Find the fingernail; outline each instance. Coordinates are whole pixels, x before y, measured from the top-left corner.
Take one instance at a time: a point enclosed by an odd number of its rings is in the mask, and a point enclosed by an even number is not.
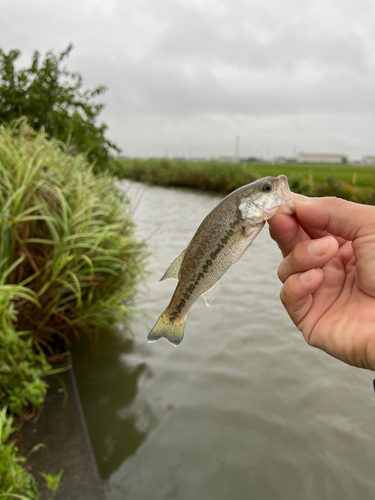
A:
[[[311,281],[313,276],[314,270],[315,269],[310,269],[310,270],[305,272],[300,275],[300,278],[302,282],[307,282]]]
[[[325,239],[321,239],[312,241],[308,247],[308,252],[309,252],[311,256],[320,256],[324,255],[328,247],[329,243],[329,238],[323,238]]]

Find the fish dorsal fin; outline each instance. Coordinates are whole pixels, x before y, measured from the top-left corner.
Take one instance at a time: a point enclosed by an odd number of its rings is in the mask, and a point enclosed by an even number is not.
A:
[[[179,279],[179,274],[180,268],[186,252],[186,248],[172,263],[168,268],[160,280],[161,281],[167,280],[170,279]]]
[[[202,295],[203,299],[204,298],[206,306],[209,307],[211,304],[214,298],[215,293],[218,287],[220,280],[219,281],[203,294]]]

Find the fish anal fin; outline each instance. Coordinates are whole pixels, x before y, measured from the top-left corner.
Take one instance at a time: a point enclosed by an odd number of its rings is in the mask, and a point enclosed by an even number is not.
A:
[[[211,304],[213,300],[220,281],[219,279],[219,281],[203,294],[202,295],[203,299],[204,298],[206,306],[209,307]]]
[[[186,252],[186,248],[172,263],[168,268],[160,280],[161,281],[167,280],[170,279],[179,279],[179,274],[180,268]]]

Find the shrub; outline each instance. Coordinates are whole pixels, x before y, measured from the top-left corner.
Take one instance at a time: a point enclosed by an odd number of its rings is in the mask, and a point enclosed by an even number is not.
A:
[[[49,51],[43,58],[38,51],[34,52],[30,68],[19,68],[17,62],[21,55],[19,50],[10,50],[8,54],[0,49],[0,124],[9,123],[22,115],[27,116],[30,125],[36,130],[44,129],[49,137],[57,138],[65,142],[70,141],[77,151],[87,154],[90,162],[97,162],[96,168],[101,169],[107,165],[112,153],[120,152],[119,148],[105,137],[107,125],[97,123],[98,117],[105,105],[96,102],[97,97],[106,91],[105,86],[99,86],[91,90],[83,89],[83,79],[79,73],[70,71],[62,65],[73,49],[73,44],[69,44],[66,50],[56,55],[53,51]]]

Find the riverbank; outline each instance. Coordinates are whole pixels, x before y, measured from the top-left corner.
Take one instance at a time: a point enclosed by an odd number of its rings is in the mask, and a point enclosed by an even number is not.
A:
[[[82,409],[73,369],[61,374],[59,378],[52,376],[47,378],[49,387],[43,409],[37,413],[35,417],[27,421],[20,431],[21,439],[19,446],[21,453],[28,457],[27,464],[38,482],[41,495],[45,492],[44,479],[37,473],[48,470],[52,474],[57,475],[62,469],[62,473],[59,488],[53,500],[105,500],[105,496]],[[36,451],[30,453],[31,449]],[[48,498],[44,496],[40,498]]]
[[[117,159],[115,163],[114,172],[120,180],[125,178],[150,184],[163,186],[186,187],[223,193],[228,193],[259,178],[270,175],[276,176],[283,172],[288,178],[290,186],[293,191],[310,196],[336,196],[353,201],[370,204],[375,204],[375,167],[361,167],[349,165],[307,165],[287,164],[235,163],[214,161],[200,162],[171,160],[167,159]]]

